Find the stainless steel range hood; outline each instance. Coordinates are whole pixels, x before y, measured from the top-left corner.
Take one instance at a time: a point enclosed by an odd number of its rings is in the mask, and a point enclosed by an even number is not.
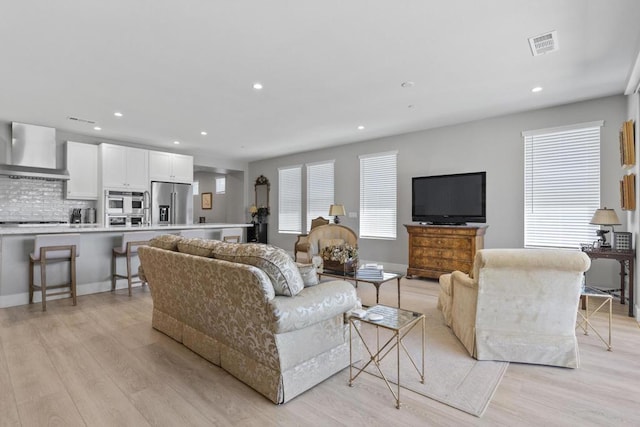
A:
[[[7,175],[13,178],[25,178],[51,180],[69,180],[69,172],[65,169],[56,168],[56,151],[55,128],[39,126],[28,124],[12,122],[12,141],[7,153],[7,164],[0,164],[0,175]]]

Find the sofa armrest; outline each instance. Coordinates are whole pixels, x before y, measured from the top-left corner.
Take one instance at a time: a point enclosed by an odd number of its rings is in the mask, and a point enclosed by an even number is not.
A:
[[[344,313],[354,308],[357,301],[357,296],[353,285],[348,282],[340,280],[323,282],[315,286],[304,288],[300,293],[293,297],[277,296],[269,302],[273,313],[272,331],[278,334],[301,329]]]

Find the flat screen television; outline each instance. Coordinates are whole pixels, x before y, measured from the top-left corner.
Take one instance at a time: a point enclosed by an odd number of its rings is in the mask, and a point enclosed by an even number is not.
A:
[[[468,222],[479,223],[486,223],[486,172],[468,173],[418,177],[412,177],[412,221],[422,223],[461,225]]]

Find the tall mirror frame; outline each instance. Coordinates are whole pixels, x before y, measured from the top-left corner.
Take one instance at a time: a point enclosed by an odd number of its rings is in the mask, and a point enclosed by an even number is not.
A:
[[[264,175],[260,175],[256,180],[255,185],[255,205],[257,209],[257,214],[259,222],[264,221],[270,212],[269,204],[270,182]]]

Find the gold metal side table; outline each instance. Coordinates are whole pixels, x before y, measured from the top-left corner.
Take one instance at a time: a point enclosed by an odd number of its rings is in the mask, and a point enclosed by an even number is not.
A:
[[[351,316],[349,320],[350,363],[349,368],[349,386],[352,386],[357,377],[370,365],[374,365],[395,399],[396,403],[396,408],[400,409],[400,390],[401,386],[400,373],[400,349],[402,348],[420,377],[420,382],[424,384],[425,318],[424,314],[382,305],[377,305],[367,309],[367,317],[363,318]],[[421,325],[421,370],[417,365],[402,341],[417,325]],[[380,364],[385,357],[396,348],[397,390],[393,390],[390,382],[384,374]],[[371,358],[361,367],[354,366],[352,346],[352,333],[355,330]],[[375,352],[367,343],[361,332],[359,322],[376,326],[376,345]],[[392,335],[381,347],[380,343],[380,328],[391,331]],[[370,320],[370,314],[383,316],[381,320]]]
[[[584,298],[584,315],[581,311],[579,306],[578,309],[578,314],[580,315],[576,327],[582,329],[585,335],[588,335],[588,330],[591,329],[607,347],[607,351],[612,351],[611,341],[612,342],[611,334],[612,328],[612,295],[590,287],[585,287],[581,293],[581,298]],[[593,325],[591,324],[590,317],[608,304],[608,340],[605,340]],[[589,308],[589,298],[599,298],[604,300],[596,308],[590,311]]]

